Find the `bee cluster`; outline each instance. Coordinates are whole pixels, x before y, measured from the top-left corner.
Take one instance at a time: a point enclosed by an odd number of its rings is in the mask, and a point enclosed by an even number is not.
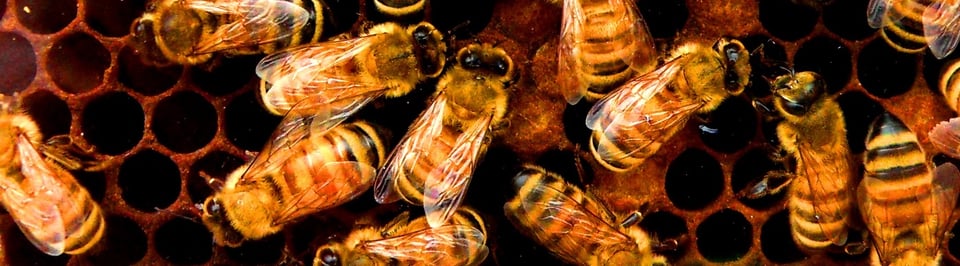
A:
[[[901,251],[903,238],[941,250],[943,264],[960,264],[960,244],[945,234],[955,234],[951,169],[935,166],[959,160],[934,145],[957,147],[956,125],[934,126],[956,115],[958,54],[951,54],[957,35],[935,33],[954,32],[950,2],[774,0],[717,1],[414,1],[259,1],[95,0],[71,2],[13,0],[0,2],[0,64],[6,72],[0,94],[17,93],[22,110],[36,121],[42,140],[7,141],[8,146],[35,147],[46,159],[36,165],[61,165],[89,194],[66,183],[63,202],[97,202],[96,215],[64,214],[64,221],[78,220],[65,247],[23,224],[23,210],[42,208],[5,204],[8,214],[0,214],[0,264],[262,264],[332,262],[349,258],[374,264],[381,258],[352,250],[362,244],[364,252],[405,257],[403,245],[440,244],[438,256],[413,255],[437,264],[480,263],[486,265],[543,263],[624,264],[666,262],[679,265],[725,263],[745,264],[816,263],[861,265],[878,249]],[[923,183],[909,188],[929,191],[929,197],[871,192],[908,186],[884,183],[890,177]],[[907,233],[887,229],[924,215],[932,217]],[[90,156],[97,166],[71,165],[74,154]],[[823,231],[798,233],[804,220]],[[911,204],[893,205],[886,197],[900,197]],[[96,247],[83,247],[83,239],[100,239]],[[781,146],[785,158],[770,155]],[[315,166],[315,160],[338,163]],[[828,245],[840,251],[821,252]]]

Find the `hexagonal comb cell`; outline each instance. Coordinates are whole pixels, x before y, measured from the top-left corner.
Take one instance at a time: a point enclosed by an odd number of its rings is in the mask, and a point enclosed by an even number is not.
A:
[[[752,106],[754,99],[772,96],[769,80],[792,71],[814,70],[822,74],[844,113],[851,158],[859,160],[867,125],[887,107],[915,130],[957,115],[945,106],[938,89],[943,69],[960,55],[938,60],[925,51],[923,58],[892,51],[876,30],[866,25],[866,0],[785,0],[625,1],[639,6],[662,57],[679,44],[694,41],[710,44],[721,35],[743,40],[751,54],[751,83],[745,94],[728,100],[716,111],[691,119],[684,129],[636,171],[616,175],[598,166],[585,147],[590,133],[583,123],[592,103],[567,106],[556,83],[558,38],[563,8],[544,0],[485,1],[466,3],[428,0],[421,18],[434,24],[448,37],[451,52],[470,42],[488,42],[507,47],[522,77],[511,88],[510,110],[523,115],[508,115],[510,125],[495,140],[479,168],[465,200],[483,214],[488,225],[491,254],[485,265],[561,264],[557,258],[522,235],[502,215],[503,188],[512,175],[510,169],[530,160],[556,171],[593,193],[613,210],[634,209],[645,201],[655,207],[638,225],[657,239],[680,238],[678,250],[660,250],[673,264],[793,264],[862,265],[866,257],[801,255],[790,237],[784,193],[755,200],[739,199],[736,193],[771,170],[784,170],[785,166],[770,157],[779,143],[775,132],[776,121]],[[213,246],[206,227],[178,216],[186,212],[213,192],[200,173],[220,179],[253,157],[244,152],[259,152],[281,118],[261,107],[254,67],[263,56],[221,56],[203,65],[158,67],[146,63],[127,45],[131,21],[160,0],[134,1],[107,0],[63,1],[0,0],[0,92],[19,92],[27,113],[37,119],[44,136],[71,134],[71,140],[94,149],[96,159],[109,163],[99,172],[72,172],[107,213],[107,232],[100,245],[83,255],[52,257],[41,254],[25,239],[9,216],[0,211],[1,264],[39,263],[81,265],[126,264],[279,264],[297,260],[309,264],[317,246],[351,231],[356,215],[377,206],[369,192],[345,206],[298,221],[282,233],[235,249]],[[355,116],[390,128],[395,144],[428,103],[437,81],[430,78],[408,96],[374,101]],[[353,35],[378,22],[391,20],[376,14],[371,0],[324,1],[324,38]],[[958,245],[955,237],[944,247],[944,264],[957,265]],[[384,208],[417,211],[419,207],[389,205]],[[937,162],[952,161],[928,151]],[[904,115],[921,106],[921,115]],[[923,134],[918,132],[923,146],[930,146]],[[579,158],[583,172],[570,159]],[[650,187],[642,193],[624,188],[642,188]]]

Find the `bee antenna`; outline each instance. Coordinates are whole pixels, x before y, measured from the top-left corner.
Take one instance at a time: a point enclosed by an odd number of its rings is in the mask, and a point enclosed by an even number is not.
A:
[[[214,178],[205,172],[205,171],[202,170],[197,174],[205,180],[207,185],[212,189],[215,191],[221,191],[224,185],[223,181],[219,179],[215,178]]]
[[[470,20],[466,20],[462,22],[447,30],[446,35],[453,36],[455,36],[455,33],[465,27],[471,23],[471,21]]]
[[[165,209],[157,208],[159,207],[154,207],[154,209],[158,212],[168,213],[173,215],[190,221],[196,223],[200,224],[199,223],[194,217],[190,217],[171,211]],[[199,211],[199,209],[196,210]]]

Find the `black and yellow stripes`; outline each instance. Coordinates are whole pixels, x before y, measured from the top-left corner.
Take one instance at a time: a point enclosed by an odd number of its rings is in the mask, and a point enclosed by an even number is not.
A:
[[[616,10],[605,1],[581,0],[582,7],[585,17],[583,43],[579,43],[579,53],[577,57],[581,66],[581,77],[588,86],[585,97],[591,101],[602,98],[605,94],[614,89],[633,76],[635,72],[625,59],[632,58],[638,47],[635,43],[641,37],[632,35],[637,25],[616,23],[625,16],[625,10]]]

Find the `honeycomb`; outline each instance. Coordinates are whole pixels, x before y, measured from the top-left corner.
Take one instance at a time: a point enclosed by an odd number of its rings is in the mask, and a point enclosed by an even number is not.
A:
[[[312,261],[315,246],[330,238],[347,234],[355,218],[368,210],[409,206],[377,207],[369,192],[343,207],[309,217],[287,228],[283,233],[231,249],[213,245],[209,231],[190,217],[189,209],[211,193],[198,172],[221,177],[248,159],[247,151],[258,151],[280,119],[262,109],[254,92],[258,81],[253,71],[259,57],[223,58],[212,67],[158,67],[144,64],[127,43],[130,23],[146,9],[144,0],[9,0],[0,2],[0,92],[19,92],[28,113],[36,118],[45,137],[67,133],[81,146],[94,147],[97,159],[115,165],[99,173],[74,172],[107,213],[107,234],[94,250],[82,255],[49,257],[34,249],[7,214],[0,214],[0,264],[44,264],[273,264]],[[535,162],[560,173],[575,183],[584,184],[616,212],[628,212],[648,202],[654,209],[640,225],[657,237],[681,239],[680,249],[666,253],[671,261],[681,265],[822,263],[828,265],[865,264],[867,256],[803,255],[791,240],[783,196],[754,200],[740,200],[732,194],[779,165],[771,160],[765,147],[776,142],[772,124],[764,122],[745,96],[728,99],[714,113],[693,120],[654,157],[635,170],[617,175],[602,169],[584,148],[588,133],[582,121],[590,105],[567,106],[553,81],[561,9],[542,0],[514,0],[506,1],[430,1],[423,16],[454,39],[458,47],[474,41],[492,42],[508,51],[522,72],[510,101],[509,127],[495,140],[473,179],[466,202],[488,217],[491,253],[485,264],[509,265],[543,262],[559,264],[549,253],[518,233],[501,215],[510,181],[521,163]],[[866,0],[688,0],[639,0],[638,5],[662,53],[686,41],[710,43],[722,36],[737,37],[769,59],[790,63],[796,71],[813,70],[822,74],[844,110],[852,153],[861,155],[868,122],[885,110],[905,120],[918,135],[927,152],[932,150],[925,133],[937,122],[954,116],[934,89],[944,63],[927,54],[896,53],[865,21]],[[377,100],[357,116],[391,128],[395,144],[425,105],[436,82],[432,80],[404,98]],[[385,19],[374,11],[371,1],[326,0],[332,13],[324,31],[325,38]],[[944,264],[960,265],[960,240],[944,239]],[[761,72],[755,74],[748,95],[770,94]],[[949,160],[943,155],[930,155],[937,163]],[[714,134],[698,129],[701,124],[717,130]]]

